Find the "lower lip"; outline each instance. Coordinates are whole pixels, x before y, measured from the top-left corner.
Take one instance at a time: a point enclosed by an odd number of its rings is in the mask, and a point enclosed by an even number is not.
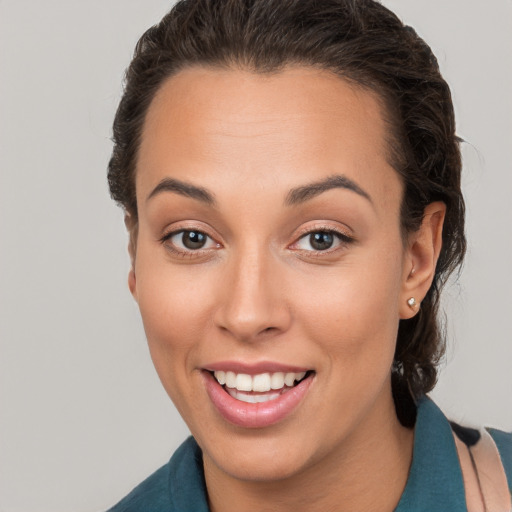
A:
[[[203,371],[206,390],[212,402],[221,415],[229,422],[235,425],[247,428],[263,428],[277,423],[285,418],[289,415],[297,408],[304,398],[312,382],[314,373],[312,373],[298,384],[281,395],[276,399],[261,403],[247,403],[231,397],[217,381],[210,372]]]

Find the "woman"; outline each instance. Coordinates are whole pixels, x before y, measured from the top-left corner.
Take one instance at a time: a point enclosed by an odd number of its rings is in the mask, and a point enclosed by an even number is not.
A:
[[[371,0],[228,0],[216,1],[182,1],[139,41],[114,124],[114,149],[109,168],[111,196],[125,208],[132,265],[128,285],[140,308],[151,354],[161,382],[194,435],[178,449],[171,460],[111,510],[211,510],[216,512],[254,510],[454,510],[490,506],[501,489],[470,485],[483,473],[467,473],[468,446],[490,440],[500,466],[493,483],[512,486],[511,437],[493,430],[492,439],[451,424],[425,395],[433,388],[444,343],[436,317],[442,285],[464,257],[464,204],[460,188],[460,157],[450,93],[428,46],[384,7]]]

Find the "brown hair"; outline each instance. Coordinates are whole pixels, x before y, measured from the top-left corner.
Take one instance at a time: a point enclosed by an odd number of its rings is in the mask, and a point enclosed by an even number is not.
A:
[[[124,94],[118,108],[113,127],[114,146],[108,173],[111,196],[137,221],[137,209],[134,180],[139,143],[146,113],[155,93],[168,77],[191,65],[239,67],[260,73],[277,72],[290,63],[329,70],[350,81],[377,93],[384,103],[390,126],[389,142],[391,162],[403,180],[405,190],[400,218],[404,235],[419,228],[426,205],[439,199],[447,205],[443,234],[443,245],[432,286],[422,303],[420,312],[412,319],[400,322],[393,371],[393,388],[399,416],[402,401],[430,391],[435,385],[439,360],[444,351],[444,338],[438,317],[440,291],[452,271],[462,262],[466,245],[464,233],[464,203],[460,188],[461,161],[450,90],[440,73],[437,61],[427,44],[409,27],[404,25],[392,12],[374,0],[181,0],[159,23],[148,30],[139,40],[131,63],[126,73]]]

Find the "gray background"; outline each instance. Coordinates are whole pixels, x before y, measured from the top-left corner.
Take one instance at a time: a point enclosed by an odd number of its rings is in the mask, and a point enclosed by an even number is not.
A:
[[[138,36],[170,8],[168,0],[45,0],[0,0],[0,508],[0,512],[79,512],[105,509],[166,460],[188,432],[159,384],[150,361],[139,316],[125,284],[128,267],[122,214],[109,199],[104,171],[111,151],[110,124],[120,95],[122,75]],[[383,2],[392,8],[431,44],[454,94],[459,133],[467,142],[463,148],[465,171],[464,186],[468,203],[469,253],[462,278],[448,290],[446,305],[450,321],[447,363],[433,397],[453,419],[512,429],[511,306],[512,275],[510,268],[512,245],[510,196],[512,187],[512,2],[508,0],[387,0]]]

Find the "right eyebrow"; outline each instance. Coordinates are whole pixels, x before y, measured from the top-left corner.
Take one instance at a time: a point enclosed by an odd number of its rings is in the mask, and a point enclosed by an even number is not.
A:
[[[354,181],[343,175],[334,175],[328,177],[325,179],[318,182],[312,183],[292,189],[288,194],[285,203],[286,205],[291,206],[303,203],[329,190],[337,188],[341,188],[349,190],[365,198],[373,205],[371,196],[356,183]]]
[[[146,199],[146,201],[164,192],[171,192],[195,199],[212,206],[217,205],[213,194],[204,188],[172,178],[163,178],[151,192]]]

